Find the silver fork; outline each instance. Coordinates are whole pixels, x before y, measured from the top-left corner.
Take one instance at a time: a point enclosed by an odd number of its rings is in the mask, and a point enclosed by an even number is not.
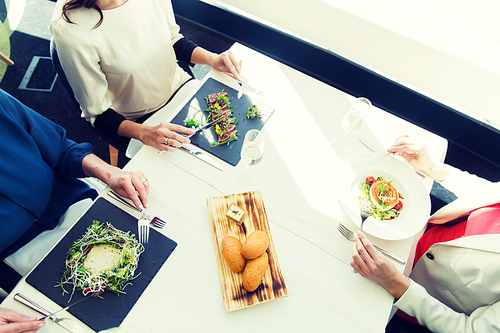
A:
[[[354,232],[349,229],[343,225],[344,224],[339,223],[338,229],[341,234],[347,239],[350,241],[355,241]],[[406,263],[407,262],[391,254],[379,247],[375,245],[373,246],[380,252],[386,256],[403,265],[405,265]]]
[[[360,230],[361,231],[363,230],[363,226],[366,219],[370,216],[370,212],[367,211],[362,208],[360,210],[361,219]]]
[[[141,217],[138,221],[138,226],[139,242],[142,243],[147,243],[149,239],[150,223],[145,214],[144,211],[141,211]]]
[[[143,215],[144,216],[145,216],[152,226],[161,229],[166,225],[165,221],[155,216],[147,214],[145,214],[139,209],[122,198],[116,193],[115,192],[110,190],[108,193],[109,196],[132,209],[136,210],[137,212],[141,213],[141,219]]]

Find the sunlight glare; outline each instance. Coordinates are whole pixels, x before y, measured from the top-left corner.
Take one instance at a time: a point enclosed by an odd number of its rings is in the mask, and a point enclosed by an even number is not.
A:
[[[276,148],[288,170],[310,206],[319,211],[328,215],[332,214],[331,208],[334,203],[336,197],[333,193],[336,187],[337,181],[339,175],[331,174],[331,170],[337,170],[342,167],[343,163],[337,155],[323,132],[280,68],[276,66],[269,77],[273,77],[274,83],[275,99],[269,101],[278,111],[273,115],[273,119],[266,126]],[[288,132],[295,132],[295,140],[291,143]],[[321,184],[322,191],[318,191],[318,184]]]
[[[26,1],[27,0],[12,0],[10,2],[7,14],[8,18],[8,22],[12,31],[17,30],[17,28],[22,18],[25,9]]]

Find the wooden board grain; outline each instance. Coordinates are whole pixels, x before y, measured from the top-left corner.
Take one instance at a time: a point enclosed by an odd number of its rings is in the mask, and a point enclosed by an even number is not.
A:
[[[206,199],[211,222],[222,291],[226,309],[229,312],[283,297],[289,294],[282,274],[268,221],[263,199],[260,191],[251,191],[243,193],[211,198]],[[236,273],[230,270],[223,257],[221,247],[221,243],[224,237],[233,236],[237,238],[243,243],[254,230],[261,230],[268,234],[270,242],[267,252],[269,257],[269,267],[266,272],[259,287],[253,292],[247,292],[242,285],[242,273]],[[241,226],[226,216],[226,214],[232,204],[242,208],[246,213],[241,220]]]

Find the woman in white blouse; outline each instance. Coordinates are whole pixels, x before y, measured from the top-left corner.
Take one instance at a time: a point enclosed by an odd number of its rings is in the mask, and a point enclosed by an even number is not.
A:
[[[177,133],[191,134],[192,130],[178,125],[163,123],[156,126],[141,125],[152,113],[166,104],[180,88],[192,78],[177,64],[178,59],[190,64],[206,64],[239,79],[241,64],[229,50],[219,55],[208,51],[196,45],[180,34],[180,27],[176,24],[170,0],[58,0],[52,17],[50,26],[53,36],[53,44],[63,69],[82,111],[82,115],[97,129],[117,137],[125,143],[134,138],[145,144],[162,150],[171,151],[190,141],[186,137]]]

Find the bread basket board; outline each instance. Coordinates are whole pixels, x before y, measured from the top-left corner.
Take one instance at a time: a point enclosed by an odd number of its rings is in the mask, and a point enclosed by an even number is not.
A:
[[[219,272],[222,290],[226,311],[230,312],[283,297],[288,296],[287,288],[282,274],[268,221],[263,199],[260,191],[251,191],[244,193],[208,198],[207,204],[210,217]],[[270,241],[267,251],[269,259],[269,265],[262,279],[261,285],[253,292],[248,292],[243,288],[242,279],[242,273],[234,273],[226,263],[221,248],[221,243],[225,236],[234,236],[244,243],[247,237],[256,230],[266,231]],[[233,204],[246,212],[241,219],[239,224],[225,215]]]

